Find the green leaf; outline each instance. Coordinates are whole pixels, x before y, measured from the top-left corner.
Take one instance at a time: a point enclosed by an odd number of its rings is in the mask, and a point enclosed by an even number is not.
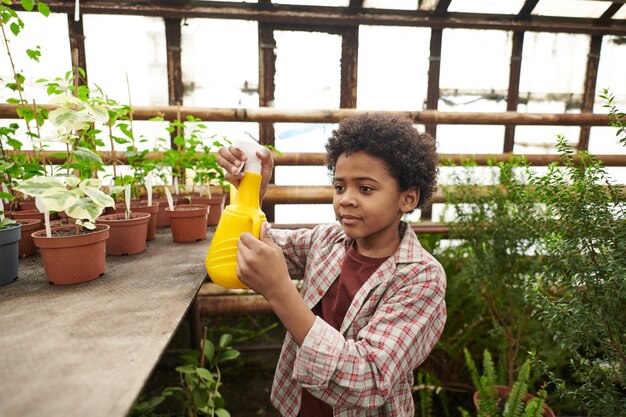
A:
[[[74,150],[74,154],[79,161],[87,162],[91,162],[95,163],[102,164],[103,162],[100,156],[91,150],[87,148],[81,147],[76,147]]]
[[[32,11],[34,7],[34,1],[32,0],[21,0],[21,4],[25,11]]]
[[[230,345],[231,341],[232,341],[233,337],[231,334],[225,333],[226,334],[222,334],[219,341],[219,347],[223,349]]]
[[[10,24],[10,29],[12,33],[16,36],[18,35],[20,31],[20,26],[16,23],[14,22]]]
[[[16,187],[14,187],[16,190],[21,192],[26,195],[31,196],[37,196],[41,195],[46,191],[53,188],[61,188],[65,190],[65,184],[56,178],[46,177],[34,177],[27,180],[23,181]]]
[[[204,354],[206,358],[209,362],[213,361],[215,350],[214,344],[209,340],[205,340],[204,350]]]
[[[99,189],[92,187],[81,187],[82,192],[89,197],[90,201],[92,201],[101,211],[105,207],[115,207],[115,202],[112,197],[108,195]]]
[[[70,217],[75,219],[79,219],[88,220],[95,223],[97,217],[101,215],[104,207],[103,205],[95,204],[91,199],[87,198],[81,198],[74,204],[72,206],[65,209],[66,214]]]
[[[215,410],[215,413],[217,417],[230,417],[230,413],[226,410],[222,408],[220,408]]]
[[[198,367],[196,370],[197,375],[204,380],[213,382],[215,379],[212,373],[206,369]]]
[[[72,193],[64,187],[57,187],[53,188],[50,188],[41,194],[44,204],[45,209],[48,211],[53,211],[60,212],[70,208],[78,202],[79,198],[75,193]]]
[[[240,356],[240,352],[234,349],[228,349],[228,350],[221,352],[218,357],[218,362],[226,361],[235,359]]]
[[[182,365],[184,366],[179,366],[174,369],[178,372],[186,374],[194,374],[196,373],[196,369],[194,366],[188,365]]]
[[[50,14],[50,9],[48,5],[40,1],[37,4],[37,8],[39,12],[40,13],[45,16],[48,17]]]
[[[197,408],[203,408],[207,406],[209,399],[209,395],[206,389],[201,389],[201,388],[193,391],[193,399],[194,403]]]

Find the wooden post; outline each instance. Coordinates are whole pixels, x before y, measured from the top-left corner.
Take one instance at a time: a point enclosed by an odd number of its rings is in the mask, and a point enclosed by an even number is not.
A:
[[[521,68],[523,46],[524,36],[524,32],[515,32],[513,36],[512,45],[512,49],[510,61],[510,68],[508,92],[507,103],[507,111],[517,111],[519,100],[519,87]],[[515,131],[515,125],[509,124],[505,126],[505,130],[503,152],[508,153],[513,152]]]
[[[276,44],[274,37],[274,30],[271,25],[259,23],[258,27],[259,57],[259,107],[267,107],[272,105],[275,97],[275,86],[276,56],[275,52]],[[275,132],[273,122],[261,122],[259,125],[259,144],[275,146]],[[263,204],[262,208],[269,221],[273,221],[275,210],[274,204]],[[274,176],[272,176],[271,183],[274,183]]]
[[[173,18],[164,18],[166,38],[167,58],[168,94],[168,101],[170,106],[179,106],[183,104],[183,88],[181,62],[181,19]],[[170,148],[175,149],[174,139],[176,132],[170,133]]]
[[[79,85],[88,85],[86,55],[85,45],[84,40],[85,40],[83,22],[83,18],[76,22],[73,14],[68,14],[67,17],[70,46],[72,65],[72,69],[80,68],[86,72],[84,78],[79,77],[77,73],[76,76],[78,79]]]
[[[432,29],[431,31],[429,64],[428,81],[427,97],[426,110],[438,110],[441,57],[442,39],[442,29]],[[436,139],[436,133],[437,123],[426,123],[425,126],[426,132],[432,134]]]
[[[356,108],[357,104],[358,57],[359,35],[359,27],[345,29],[342,34],[341,74],[341,81],[340,108]]]
[[[602,44],[602,36],[597,35],[591,37],[586,69],[583,100],[581,108],[581,113],[592,113],[596,94],[596,86],[599,63]],[[577,147],[578,150],[588,150],[590,133],[590,126],[581,126],[578,146]]]

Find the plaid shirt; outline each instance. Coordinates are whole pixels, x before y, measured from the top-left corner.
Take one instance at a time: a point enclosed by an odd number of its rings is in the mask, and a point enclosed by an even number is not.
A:
[[[414,416],[414,404],[411,391],[413,383],[413,370],[424,361],[442,333],[446,319],[445,294],[445,274],[442,267],[421,245],[411,228],[402,222],[402,240],[396,252],[380,266],[358,291],[338,331],[318,317],[299,348],[287,333],[282,349],[273,383],[271,400],[282,416],[297,417],[300,407],[301,387],[305,387],[315,396],[333,406],[335,417],[378,416]],[[291,277],[303,277],[302,297],[310,309],[314,307],[339,275],[347,248],[352,242],[338,222],[309,229],[289,230],[271,230],[271,237],[283,249]]]

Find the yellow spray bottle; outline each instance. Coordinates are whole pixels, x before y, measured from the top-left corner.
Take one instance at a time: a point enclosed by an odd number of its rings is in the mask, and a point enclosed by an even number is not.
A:
[[[244,289],[249,288],[239,280],[237,274],[237,243],[242,233],[250,231],[258,240],[262,223],[266,221],[266,217],[260,208],[259,196],[261,181],[261,161],[256,155],[256,151],[264,148],[256,142],[246,139],[241,139],[232,144],[245,152],[248,158],[243,169],[245,174],[239,184],[235,197],[222,213],[210,246],[206,259],[206,268],[209,276],[214,283],[226,288],[239,288]]]

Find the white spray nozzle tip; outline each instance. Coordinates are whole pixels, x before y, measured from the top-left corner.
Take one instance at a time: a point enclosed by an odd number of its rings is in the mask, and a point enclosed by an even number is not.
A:
[[[241,165],[238,169],[237,174],[243,169],[245,171],[260,174],[262,166],[261,161],[257,156],[256,152],[265,148],[262,145],[255,141],[254,140],[243,137],[235,140],[233,143],[234,146],[242,150],[246,154],[247,158],[246,163]]]

